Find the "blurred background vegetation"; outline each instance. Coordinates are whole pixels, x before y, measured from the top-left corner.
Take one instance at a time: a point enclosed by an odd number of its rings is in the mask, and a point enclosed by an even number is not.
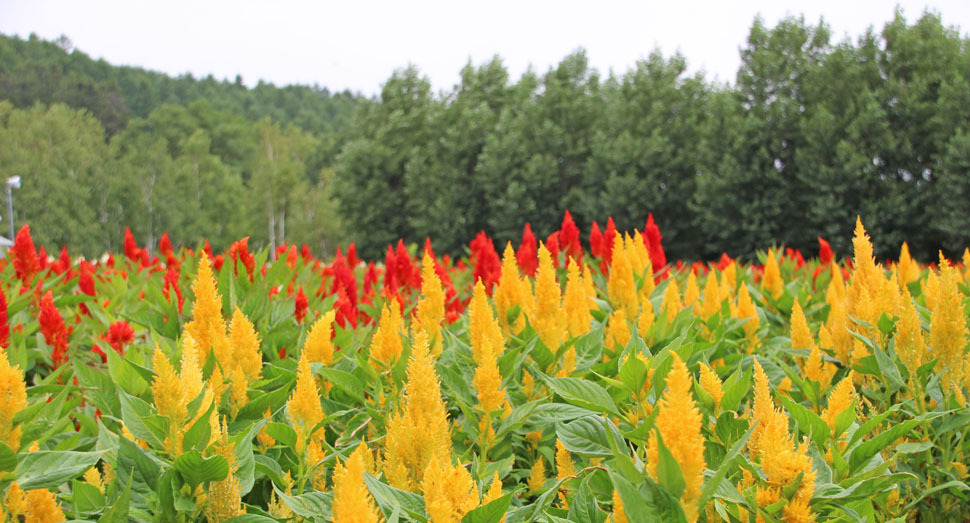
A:
[[[164,74],[92,60],[63,37],[55,42],[0,36],[0,175],[22,175],[23,186],[14,192],[15,224],[30,223],[34,239],[52,251],[61,245],[90,257],[121,248],[124,226],[130,226],[138,242],[152,247],[166,230],[176,244],[196,245],[207,237],[219,249],[246,235],[256,247],[306,242],[316,255],[329,256],[337,244],[355,241],[363,257],[377,257],[398,237],[417,242],[430,235],[438,252],[459,253],[480,229],[502,242],[519,239],[525,221],[541,236],[556,230],[567,207],[583,231],[612,215],[619,229],[642,228],[648,211],[656,216],[670,258],[705,259],[724,253],[744,257],[775,243],[814,252],[820,234],[841,254],[847,254],[856,214],[862,214],[880,257],[894,256],[905,239],[918,259],[932,261],[938,248],[955,257],[970,243],[970,41],[931,13],[911,22],[900,15],[854,40],[835,41],[826,26],[788,17],[773,28],[754,20],[734,84],[719,84],[688,73],[684,57],[653,53],[622,74],[601,75],[580,49],[546,72],[510,77],[500,58],[464,67],[454,88],[437,93],[414,66],[395,71],[375,98],[317,87],[257,84]]]

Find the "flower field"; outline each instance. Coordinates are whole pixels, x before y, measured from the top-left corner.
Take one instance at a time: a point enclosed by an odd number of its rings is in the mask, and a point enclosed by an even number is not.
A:
[[[431,244],[389,246],[384,261],[359,261],[353,246],[325,261],[294,245],[251,253],[245,238],[223,253],[173,248],[164,235],[153,257],[128,235],[124,251],[95,262],[37,253],[25,225],[2,266],[0,288],[0,521],[274,521],[590,522],[761,521],[965,521],[970,519],[968,313],[970,251],[960,260],[918,265],[903,244],[898,261],[877,264],[862,222],[857,222],[853,253],[834,254],[821,237],[818,255],[786,250],[762,252],[758,262],[668,263],[652,215],[641,232],[618,233],[611,221],[582,235],[567,212],[560,229],[539,242],[527,224],[520,245],[497,246],[482,232],[469,244],[467,257],[436,256]]]

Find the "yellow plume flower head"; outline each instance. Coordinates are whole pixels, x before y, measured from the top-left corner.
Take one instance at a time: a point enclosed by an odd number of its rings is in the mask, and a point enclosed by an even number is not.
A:
[[[712,269],[707,276],[703,292],[703,300],[700,313],[703,320],[708,320],[715,315],[720,314],[723,299],[716,275]]]
[[[533,297],[529,284],[521,275],[518,268],[515,252],[509,241],[503,254],[501,274],[498,284],[493,293],[494,303],[500,325],[505,332],[518,334],[525,327],[525,315],[531,315]],[[508,311],[517,304],[520,308],[520,312],[513,325],[508,324]]]
[[[22,371],[18,367],[10,365],[6,351],[0,351],[0,441],[9,442],[12,449],[16,452],[19,446],[19,431],[13,428],[13,417],[27,406],[26,385]],[[12,434],[18,437],[12,439]]]
[[[464,467],[450,465],[449,459],[433,456],[429,462],[421,484],[428,514],[432,523],[458,523],[464,515],[478,506],[479,495],[471,476]]]
[[[251,321],[236,306],[229,328],[229,338],[233,356],[231,362],[221,362],[223,366],[227,366],[231,369],[238,369],[245,376],[248,384],[258,380],[262,369],[262,353],[260,349],[260,340]]]
[[[837,417],[844,411],[852,406],[855,397],[852,373],[850,370],[850,374],[844,377],[829,396],[827,407],[822,412],[821,416],[826,422],[832,431],[835,431]]]
[[[774,250],[769,250],[767,258],[764,267],[764,272],[761,283],[763,291],[777,299],[783,294],[784,288],[784,282],[781,275],[779,266],[777,256]]]
[[[898,263],[898,271],[900,283],[904,286],[919,279],[920,275],[920,270],[917,263],[910,254],[909,248],[907,242],[902,242]]]
[[[671,278],[664,293],[661,309],[665,314],[668,324],[673,322],[676,317],[684,307],[681,299],[679,287],[676,278]]]
[[[403,351],[403,343],[401,336],[404,327],[403,320],[400,310],[400,304],[396,297],[389,303],[385,303],[382,309],[378,326],[372,337],[370,348],[371,363],[376,367],[380,366],[389,367],[400,357]]]
[[[217,343],[220,336],[225,337],[225,321],[222,315],[222,300],[217,290],[217,285],[212,273],[212,269],[207,255],[201,255],[197,274],[192,286],[195,299],[192,312],[194,319],[185,325],[185,331],[190,334],[195,341],[197,349],[200,353],[198,357],[198,361],[205,361],[213,345]]]
[[[441,324],[445,316],[445,294],[440,279],[435,271],[435,263],[427,251],[423,255],[421,270],[422,283],[421,288],[422,297],[417,306],[416,321],[417,327],[426,331],[432,344],[432,353],[437,356],[441,353],[442,343],[440,334]]]
[[[611,349],[622,350],[627,344],[632,336],[626,318],[625,309],[617,309],[609,316],[607,325],[604,334],[605,348]]]
[[[47,489],[33,489],[26,492],[26,501],[27,509],[24,515],[26,523],[54,523],[66,521],[65,516],[55,495]]]
[[[376,523],[381,519],[371,495],[364,482],[365,464],[365,453],[369,452],[365,444],[361,443],[344,463],[339,463],[334,467],[333,480],[334,484],[333,491],[332,513],[334,523]]]
[[[737,298],[737,305],[732,310],[732,315],[739,320],[747,320],[743,325],[747,340],[749,341],[749,354],[758,344],[757,332],[760,325],[760,321],[753,301],[751,298],[746,285],[741,285]]]
[[[534,326],[542,341],[550,351],[555,352],[565,338],[568,322],[565,312],[561,306],[561,297],[560,286],[556,279],[556,274],[551,255],[544,244],[540,243],[538,254],[539,264],[536,276],[534,313],[531,319]]]
[[[634,278],[634,270],[630,252],[625,249],[623,240],[619,234],[614,237],[612,257],[607,284],[607,291],[610,302],[615,310],[622,309],[631,317],[635,315],[639,305],[636,285]]]
[[[962,303],[962,294],[958,287],[960,276],[955,268],[954,269],[940,252],[939,273],[929,272],[925,291],[927,307],[930,312],[930,329],[928,343],[934,357],[939,358],[938,365],[945,370],[941,380],[944,389],[952,388],[957,393],[964,373],[964,352],[967,345],[967,326]]]
[[[691,307],[697,302],[700,297],[700,289],[697,283],[696,276],[693,271],[689,271],[685,289],[683,303],[685,307]]]
[[[308,334],[301,353],[306,354],[308,359],[311,363],[321,363],[327,366],[332,365],[334,358],[334,347],[332,341],[333,326],[336,312],[333,309],[325,313],[318,319],[313,324]]]
[[[701,432],[702,416],[691,394],[692,377],[686,365],[675,352],[671,352],[673,366],[667,376],[667,389],[658,403],[659,411],[656,421],[656,428],[668,449],[679,464],[685,481],[685,489],[681,497],[681,503],[689,521],[696,521],[705,465],[704,456],[704,437]],[[651,433],[647,446],[648,470],[652,478],[657,478],[657,469],[659,458],[659,442],[656,433]]]
[[[588,333],[592,327],[592,316],[590,312],[590,301],[587,295],[583,280],[583,276],[577,261],[570,260],[567,271],[567,281],[563,301],[563,307],[567,315],[570,336],[578,337]]]
[[[316,383],[312,374],[309,362],[305,355],[298,361],[296,385],[287,404],[288,416],[298,435],[297,446],[297,453],[302,454],[309,440],[313,435],[313,428],[323,420],[324,416]]]
[[[700,383],[702,387],[707,393],[713,397],[716,409],[720,409],[720,402],[724,395],[722,383],[718,375],[709,365],[703,364],[700,365],[701,375]]]
[[[391,485],[396,488],[414,491],[420,484],[431,457],[437,457],[441,460],[449,460],[451,453],[451,432],[444,403],[441,396],[439,380],[434,367],[434,360],[431,356],[426,333],[419,331],[415,337],[410,358],[408,362],[403,408],[388,419],[386,432],[383,469]]]

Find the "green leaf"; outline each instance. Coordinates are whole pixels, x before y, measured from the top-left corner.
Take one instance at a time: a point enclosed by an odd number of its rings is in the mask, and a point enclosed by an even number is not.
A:
[[[589,475],[582,482],[579,489],[573,496],[569,505],[568,519],[571,521],[579,521],[597,523],[601,523],[606,520],[606,513],[599,509],[598,505],[589,485]]]
[[[192,451],[186,452],[177,457],[174,463],[174,467],[193,490],[197,486],[208,481],[219,481],[225,479],[228,474],[228,461],[222,456],[216,455],[205,458],[197,451]]]
[[[426,522],[425,511],[425,506],[423,498],[413,493],[394,488],[380,481],[368,474],[364,474],[364,478],[366,485],[384,514],[388,516],[394,512],[396,507],[405,512],[413,519],[422,522]]]
[[[924,441],[926,442],[909,442],[900,444],[895,449],[897,453],[904,454],[918,453],[923,452],[934,447],[932,442]]]
[[[107,451],[90,452],[64,451],[37,451],[23,454],[16,468],[15,475],[21,488],[25,490],[36,489],[46,489],[59,486],[66,483],[82,474],[97,463],[104,456]]]
[[[120,437],[116,473],[120,473],[119,479],[126,477],[130,478],[131,488],[140,494],[145,495],[157,489],[157,481],[159,476],[160,466],[155,461],[133,442],[125,437]]]
[[[886,312],[882,312],[878,320],[877,324],[878,328],[883,334],[888,335],[894,330],[895,326],[894,320],[887,315]]]
[[[630,355],[619,369],[619,379],[630,392],[637,395],[643,388],[648,376],[649,367],[634,354]]]
[[[758,422],[754,422],[747,430],[733,445],[724,458],[716,471],[706,482],[703,488],[699,502],[699,506],[703,507],[719,489],[724,479],[733,466],[734,459],[740,454],[751,435],[754,431]]]
[[[183,451],[194,450],[202,451],[207,447],[210,440],[211,432],[210,417],[211,413],[215,407],[215,402],[211,402],[209,407],[206,413],[201,416],[188,430],[184,432],[183,443]]]
[[[107,350],[105,353],[107,357],[108,368],[109,374],[116,385],[125,391],[135,396],[139,396],[147,390],[149,383],[143,379],[132,367],[127,364],[123,358],[113,350]]]
[[[598,416],[588,416],[571,422],[557,425],[556,430],[557,436],[567,450],[574,453],[593,456],[611,456],[613,452],[608,445],[609,439],[608,430],[619,442],[624,439],[612,422]]]
[[[4,442],[0,442],[0,471],[7,471],[14,470],[17,464],[17,457],[15,452]]]
[[[247,513],[225,520],[225,523],[278,523],[277,519],[257,514]]]
[[[907,512],[916,506],[921,501],[928,496],[942,490],[953,488],[966,491],[966,490],[970,490],[970,486],[963,482],[954,480],[924,490],[920,490],[920,495],[914,500],[909,503],[903,511]]]
[[[810,436],[812,440],[822,449],[824,445],[830,434],[830,430],[826,422],[809,409],[785,396],[780,396],[780,399],[788,412],[796,422],[799,430],[802,434]]]
[[[543,377],[552,390],[570,404],[600,412],[616,415],[620,414],[609,393],[599,384],[579,378],[552,378],[543,375]]]
[[[508,511],[510,505],[512,494],[507,494],[486,504],[478,507],[470,511],[462,518],[461,523],[500,523]]]
[[[741,402],[747,394],[751,384],[753,369],[752,365],[747,372],[741,374],[740,369],[725,381],[724,396],[722,397],[721,406],[724,411],[733,411],[737,410]]]
[[[297,434],[295,430],[292,426],[283,423],[271,422],[266,425],[266,431],[268,435],[272,437],[280,443],[289,448],[295,448],[297,440]]]
[[[72,480],[72,499],[75,510],[85,514],[102,512],[106,503],[104,494],[95,486],[82,481]]]
[[[532,415],[541,404],[540,401],[533,401],[515,407],[503,420],[496,431],[496,439],[500,438],[510,431],[515,430],[522,426]]]
[[[295,496],[291,496],[284,493],[274,485],[273,487],[276,494],[296,515],[313,520],[319,518],[328,519],[332,519],[332,509],[331,509],[333,494],[320,492],[310,492]]]
[[[352,373],[336,369],[326,367],[316,362],[313,366],[313,372],[322,376],[337,388],[350,396],[355,400],[361,403],[365,403],[364,391],[364,387],[360,379]]]
[[[161,428],[160,423],[145,422],[147,420],[156,418],[167,425],[167,420],[158,416],[153,407],[143,400],[135,396],[131,396],[122,390],[118,390],[118,395],[121,405],[121,415],[125,425],[134,437],[147,441],[152,447],[162,447],[167,432]]]
[[[869,462],[871,458],[883,450],[901,437],[907,434],[923,422],[919,419],[911,419],[897,424],[888,430],[881,433],[869,440],[861,443],[853,449],[849,457],[849,461],[850,471],[854,473],[862,466]]]
[[[102,516],[97,523],[127,523],[129,516],[130,498],[132,482],[130,476],[126,483],[126,487],[120,496]]]

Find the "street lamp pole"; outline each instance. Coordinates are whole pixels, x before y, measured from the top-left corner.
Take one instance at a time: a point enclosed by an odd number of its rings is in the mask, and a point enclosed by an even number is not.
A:
[[[21,177],[17,175],[10,177],[6,179],[7,202],[9,222],[10,240],[13,241],[15,234],[12,199],[12,187],[20,188],[21,184]]]

